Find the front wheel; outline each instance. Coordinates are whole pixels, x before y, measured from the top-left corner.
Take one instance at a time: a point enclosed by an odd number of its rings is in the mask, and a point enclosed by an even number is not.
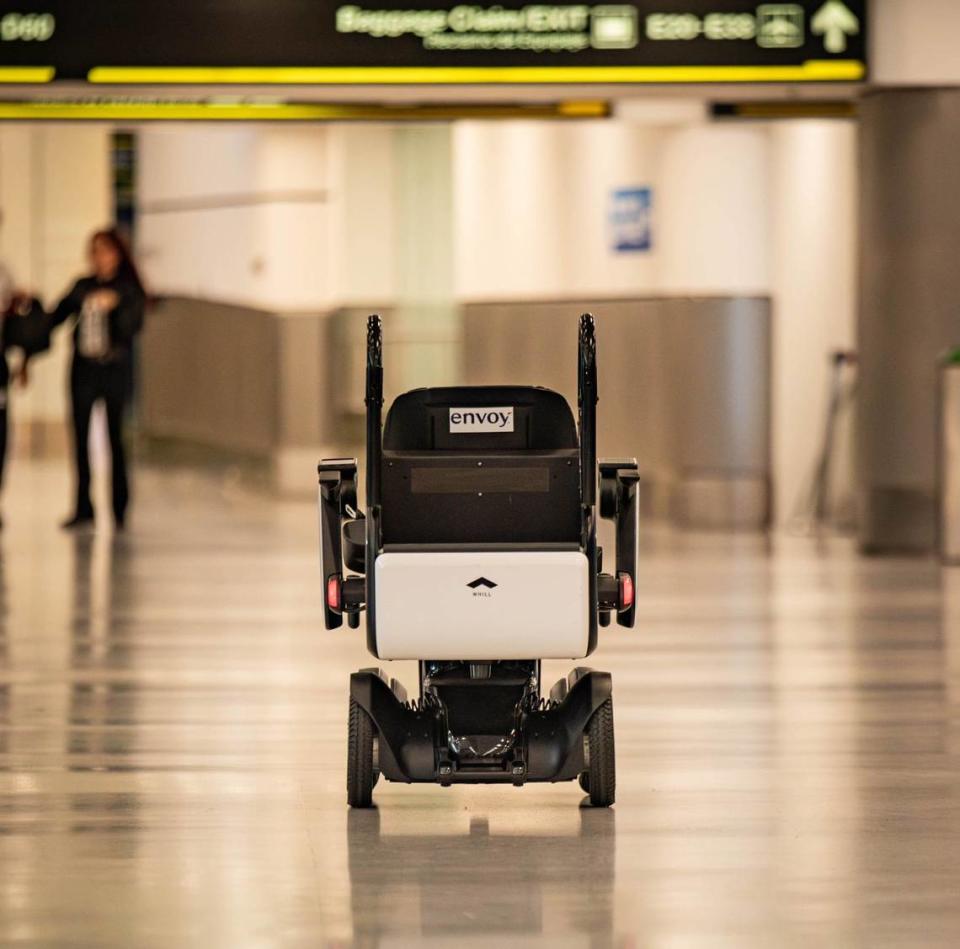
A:
[[[347,793],[349,806],[356,808],[367,808],[371,806],[373,789],[379,777],[375,759],[376,730],[373,722],[364,709],[351,698],[349,708],[348,752],[347,775]]]
[[[609,807],[615,803],[616,775],[613,705],[610,697],[591,716],[585,734],[588,768],[580,777],[581,787],[589,793],[591,805],[595,807]]]

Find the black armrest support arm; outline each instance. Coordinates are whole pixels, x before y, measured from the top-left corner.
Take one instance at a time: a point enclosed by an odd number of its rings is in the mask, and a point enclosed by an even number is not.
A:
[[[600,476],[600,517],[616,521],[616,564],[618,595],[617,621],[619,625],[630,628],[634,626],[636,609],[635,596],[639,512],[638,499],[639,469],[635,459],[604,459],[599,462]],[[625,584],[629,584],[629,595],[625,596]]]
[[[342,525],[344,516],[356,517],[357,493],[357,459],[323,459],[318,466],[319,488],[320,542],[321,566],[324,596],[324,617],[327,630],[342,627],[344,612],[352,613],[344,595],[344,573],[342,549]]]

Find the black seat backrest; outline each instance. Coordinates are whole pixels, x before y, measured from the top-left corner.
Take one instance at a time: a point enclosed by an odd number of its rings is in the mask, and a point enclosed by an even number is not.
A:
[[[581,521],[578,437],[573,415],[564,397],[550,390],[531,387],[458,387],[414,390],[398,397],[388,413],[383,438],[382,538],[384,545],[578,544],[581,538]]]
[[[578,445],[576,427],[572,413],[564,397],[548,388],[493,386],[416,389],[399,396],[390,408],[385,425],[383,445],[386,450],[417,451],[450,450],[454,451],[575,449]]]

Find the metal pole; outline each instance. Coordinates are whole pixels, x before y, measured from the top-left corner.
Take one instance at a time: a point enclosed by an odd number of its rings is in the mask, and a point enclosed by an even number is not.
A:
[[[940,376],[940,453],[939,501],[940,515],[939,531],[941,557],[945,564],[960,565],[960,348],[956,348],[943,359]]]

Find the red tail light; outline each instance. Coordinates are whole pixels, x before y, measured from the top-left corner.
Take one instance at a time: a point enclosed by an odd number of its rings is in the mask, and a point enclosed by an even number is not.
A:
[[[328,608],[335,611],[341,610],[341,578],[337,575],[333,575],[328,578],[327,582],[326,599]]]
[[[635,593],[633,579],[629,573],[621,572],[619,575],[619,610],[623,611],[632,607],[634,603]]]

